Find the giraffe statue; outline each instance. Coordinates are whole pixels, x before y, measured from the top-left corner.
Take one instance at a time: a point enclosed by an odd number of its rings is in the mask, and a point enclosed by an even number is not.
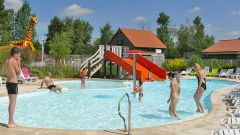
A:
[[[30,20],[30,24],[28,30],[28,31],[24,39],[23,40],[19,40],[13,41],[9,44],[12,46],[15,46],[21,48],[25,47],[29,47],[31,50],[35,51],[35,49],[33,45],[32,40],[33,28],[38,22],[36,17],[35,16],[31,16]]]

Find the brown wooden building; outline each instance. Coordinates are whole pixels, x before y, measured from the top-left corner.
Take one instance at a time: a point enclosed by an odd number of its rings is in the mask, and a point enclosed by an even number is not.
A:
[[[153,32],[145,30],[140,30],[123,28],[119,28],[109,43],[109,45],[114,45],[125,46],[129,48],[130,50],[132,49],[136,49],[145,51],[146,53],[150,55],[158,53],[160,54],[163,53],[166,48],[166,47]]]
[[[204,50],[202,51],[204,56],[204,58],[209,59],[213,58],[220,59],[237,59],[240,54],[240,39],[235,39],[231,40],[221,40]]]

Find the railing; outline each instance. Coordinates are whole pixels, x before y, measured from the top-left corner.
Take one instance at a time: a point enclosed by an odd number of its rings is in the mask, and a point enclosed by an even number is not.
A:
[[[119,116],[123,119],[124,125],[124,132],[127,132],[128,130],[128,135],[131,135],[131,104],[130,97],[128,93],[125,93],[120,99],[118,103],[118,112]],[[122,115],[120,111],[121,107],[120,109],[121,102],[127,95],[128,101],[128,128],[127,128],[125,119]]]
[[[87,67],[88,63],[88,61],[95,57],[100,53],[100,48],[96,53],[87,59],[82,63],[80,67],[81,67],[81,71],[82,70],[86,67]]]

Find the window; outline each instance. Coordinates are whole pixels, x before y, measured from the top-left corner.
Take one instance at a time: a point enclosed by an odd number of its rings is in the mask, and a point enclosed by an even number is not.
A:
[[[118,41],[117,39],[117,45],[123,45],[124,44],[124,40],[123,39],[119,39]]]

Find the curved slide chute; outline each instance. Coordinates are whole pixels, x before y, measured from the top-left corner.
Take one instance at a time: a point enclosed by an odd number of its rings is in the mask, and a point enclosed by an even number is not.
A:
[[[137,55],[136,60],[137,60],[136,67],[136,79],[139,80],[145,81],[154,80],[154,81],[165,80],[166,78],[166,71],[160,67],[153,63],[149,60],[140,55]],[[122,58],[117,55],[111,51],[105,51],[105,56],[106,60],[111,61],[115,63],[119,66],[120,66],[126,71],[130,74],[132,75],[133,73],[133,61],[132,59],[128,59]]]

